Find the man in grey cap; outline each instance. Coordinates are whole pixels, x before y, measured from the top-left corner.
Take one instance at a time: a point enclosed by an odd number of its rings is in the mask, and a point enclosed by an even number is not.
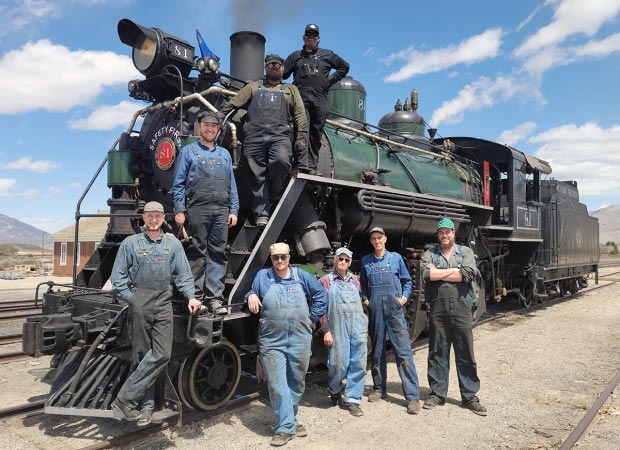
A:
[[[304,106],[298,88],[282,81],[283,67],[284,60],[277,54],[269,54],[265,59],[265,78],[251,82],[245,86],[221,108],[220,114],[224,116],[234,109],[247,108],[246,123],[243,129],[244,135],[242,163],[247,165],[251,173],[252,203],[252,219],[257,226],[266,226],[270,216],[285,189],[287,178],[291,170],[291,154],[295,168],[305,169],[307,165],[307,127]],[[290,146],[294,139],[293,152]]]
[[[228,236],[228,228],[236,225],[239,206],[238,194],[232,166],[232,160],[228,150],[217,145],[215,140],[220,129],[219,116],[213,111],[202,111],[197,117],[200,135],[199,139],[183,147],[176,164],[176,171],[172,189],[176,213],[175,222],[182,227],[188,219],[190,235],[196,240],[196,252],[190,253],[190,262],[194,276],[196,296],[204,301],[216,315],[227,315],[227,308],[223,305],[227,260],[225,252]]]
[[[292,73],[294,77],[293,83],[299,90],[305,107],[309,133],[308,166],[309,174],[316,174],[319,160],[319,152],[326,118],[329,110],[328,97],[329,88],[346,76],[349,70],[349,64],[334,52],[330,50],[317,47],[320,41],[319,28],[317,24],[307,24],[302,37],[304,44],[301,50],[293,52],[286,58],[283,78],[288,79]]]
[[[368,319],[364,313],[360,293],[360,284],[357,278],[349,269],[352,261],[353,253],[344,246],[335,251],[335,269],[324,276],[319,280],[326,290],[328,299],[327,321],[322,330],[326,331],[324,337],[324,344],[329,347],[328,370],[328,383],[333,406],[341,402],[341,407],[348,410],[350,414],[357,417],[362,416],[361,402],[365,386],[367,357]],[[346,384],[343,397],[341,394],[342,388],[342,382],[346,377]]]
[[[145,228],[142,233],[127,237],[120,245],[114,264],[111,277],[113,291],[120,299],[129,303],[130,318],[132,322],[132,363],[133,371],[121,388],[111,406],[117,418],[138,422],[139,426],[149,425],[154,407],[154,387],[159,376],[165,368],[171,356],[173,333],[172,284],[176,285],[178,290],[188,301],[188,310],[192,315],[200,309],[200,303],[194,296],[194,287],[190,267],[181,244],[173,235],[163,232],[161,228],[164,218],[164,208],[159,202],[148,202],[144,207],[143,219]]]
[[[418,377],[412,356],[412,351],[407,322],[402,309],[412,292],[412,280],[401,254],[388,251],[385,246],[387,239],[384,229],[380,227],[373,227],[369,233],[374,252],[362,258],[360,281],[363,300],[368,307],[369,319],[369,333],[372,345],[372,365],[373,391],[368,398],[368,402],[375,402],[387,396],[386,332],[388,333],[402,384],[403,393],[408,401],[407,410],[408,414],[418,414],[420,410]]]

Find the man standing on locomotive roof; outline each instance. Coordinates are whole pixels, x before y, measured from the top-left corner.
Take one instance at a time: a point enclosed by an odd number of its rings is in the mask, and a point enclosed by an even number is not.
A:
[[[302,37],[304,44],[301,50],[290,53],[285,62],[284,79],[288,79],[290,75],[294,75],[293,84],[299,89],[305,107],[309,133],[308,166],[310,174],[317,174],[322,135],[329,108],[328,99],[329,88],[347,75],[350,66],[347,62],[332,51],[317,47],[320,41],[319,28],[316,24],[308,24]],[[332,69],[336,70],[330,75]]]
[[[218,315],[227,315],[227,309],[223,304],[224,299],[223,295],[227,265],[225,252],[228,236],[228,228],[236,225],[239,206],[238,194],[232,167],[232,161],[228,150],[217,145],[215,140],[220,128],[218,115],[210,111],[204,111],[198,114],[197,121],[199,126],[200,138],[182,148],[177,164],[172,190],[176,214],[175,221],[179,226],[183,226],[187,219],[189,223],[189,232],[196,242],[198,256],[190,255],[196,294],[200,298],[209,306],[212,312]]]
[[[302,437],[307,435],[306,429],[297,419],[299,401],[305,389],[305,378],[310,360],[312,335],[316,322],[324,315],[326,308],[326,294],[320,283],[306,271],[290,266],[290,249],[287,243],[275,243],[270,246],[270,256],[273,268],[260,270],[254,279],[251,291],[246,294],[246,299],[250,312],[257,315],[260,311],[259,334],[259,353],[261,363],[266,373],[271,405],[277,422],[275,433],[271,441],[271,446],[281,446],[297,436]]]
[[[188,311],[193,314],[199,310],[200,302],[195,298],[191,270],[181,244],[175,237],[160,230],[164,219],[164,208],[159,202],[148,202],[144,207],[143,219],[145,231],[139,234],[127,237],[120,245],[114,264],[111,277],[113,291],[120,299],[129,303],[129,316],[132,323],[132,363],[133,371],[121,388],[111,406],[117,418],[138,422],[139,426],[148,425],[151,421],[152,412],[154,408],[154,390],[157,379],[166,366],[171,356],[173,337],[172,284],[174,283],[181,294],[188,299]]]
[[[474,255],[470,248],[455,244],[455,225],[450,218],[442,218],[437,225],[437,236],[439,244],[426,251],[421,260],[420,267],[425,285],[425,297],[429,307],[429,335],[428,378],[431,394],[422,407],[431,409],[445,404],[449,381],[450,347],[454,347],[455,358],[462,403],[462,406],[481,416],[487,416],[487,410],[481,405],[477,396],[480,386],[474,354],[472,327],[472,313],[473,299],[471,289],[471,283],[475,278],[477,271]]]
[[[407,410],[408,414],[418,414],[420,410],[418,378],[412,355],[412,350],[407,322],[404,315],[403,308],[412,291],[412,280],[404,261],[398,253],[388,251],[385,246],[387,239],[384,229],[380,227],[375,227],[370,230],[370,240],[375,252],[363,257],[361,262],[360,281],[364,304],[368,306],[369,322],[369,333],[372,345],[372,365],[373,391],[368,398],[368,402],[375,402],[387,397],[386,330],[389,336],[402,384],[403,394],[408,401]]]
[[[226,116],[230,111],[247,107],[246,123],[244,127],[243,157],[251,172],[252,204],[252,219],[257,226],[266,226],[272,211],[285,189],[287,178],[291,171],[291,155],[295,167],[305,171],[307,164],[307,151],[306,147],[307,133],[306,117],[302,100],[297,88],[282,81],[283,67],[284,60],[278,54],[269,54],[265,59],[265,78],[252,82],[243,87],[238,93],[224,104],[220,112],[220,116]],[[290,146],[294,136],[294,153]]]

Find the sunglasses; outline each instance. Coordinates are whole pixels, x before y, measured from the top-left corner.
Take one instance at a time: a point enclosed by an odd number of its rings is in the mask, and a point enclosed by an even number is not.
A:
[[[316,33],[306,33],[305,36],[309,38],[317,38],[319,35]]]
[[[271,69],[279,69],[282,65],[281,63],[277,62],[272,62],[267,64],[267,67]]]
[[[351,261],[351,259],[346,258],[342,257],[338,257],[338,261],[343,262],[343,261],[347,263],[350,263]]]
[[[271,260],[275,262],[281,260],[281,261],[285,261],[288,259],[289,255],[271,255]]]

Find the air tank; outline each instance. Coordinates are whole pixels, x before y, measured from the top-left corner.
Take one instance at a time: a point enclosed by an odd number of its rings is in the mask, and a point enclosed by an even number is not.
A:
[[[331,108],[327,118],[357,129],[361,129],[366,119],[366,91],[363,85],[348,75],[331,87],[328,93],[328,98],[330,107]]]

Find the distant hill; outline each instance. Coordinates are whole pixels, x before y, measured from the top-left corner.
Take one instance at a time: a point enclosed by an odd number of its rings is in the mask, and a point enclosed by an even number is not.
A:
[[[0,214],[0,242],[3,243],[26,244],[34,245],[40,248],[43,234],[45,247],[51,246],[50,234],[33,226],[2,214]]]
[[[620,205],[611,205],[589,213],[591,215],[599,219],[600,235],[600,243],[604,244],[609,241],[613,241],[620,246]]]

